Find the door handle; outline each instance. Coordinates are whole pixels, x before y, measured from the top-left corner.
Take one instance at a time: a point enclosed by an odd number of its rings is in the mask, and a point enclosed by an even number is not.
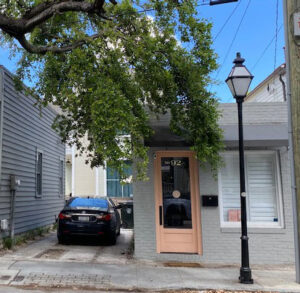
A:
[[[159,220],[161,226],[162,224],[162,206],[159,206]]]

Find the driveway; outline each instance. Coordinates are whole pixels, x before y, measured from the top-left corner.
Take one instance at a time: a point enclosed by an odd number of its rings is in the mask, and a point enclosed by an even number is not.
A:
[[[54,231],[41,240],[32,243],[19,248],[14,252],[8,252],[0,258],[0,262],[7,261],[44,261],[73,262],[94,263],[125,264],[131,261],[131,257],[129,254],[131,244],[132,246],[133,235],[132,230],[122,230],[120,235],[117,239],[117,244],[113,246],[109,246],[100,241],[96,241],[92,239],[84,240],[75,239],[66,245],[58,244],[56,234]]]

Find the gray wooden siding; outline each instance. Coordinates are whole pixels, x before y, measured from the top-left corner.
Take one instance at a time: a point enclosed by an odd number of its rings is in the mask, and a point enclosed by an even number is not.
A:
[[[40,116],[40,110],[33,106],[35,101],[32,97],[28,97],[15,90],[11,74],[4,68],[2,68],[3,88],[3,102],[4,104],[2,132],[2,161],[0,187],[0,219],[9,219],[10,199],[10,173],[18,176],[21,181],[21,185],[16,192],[15,217],[15,233],[17,234],[38,227],[53,223],[57,214],[64,204],[64,198],[60,196],[59,187],[59,176],[60,158],[64,158],[65,154],[65,149],[64,145],[60,143],[59,137],[51,127],[52,122],[56,115],[55,111],[49,107],[43,109]],[[36,164],[36,154],[37,150],[43,151],[42,196],[36,198],[36,181],[35,176]]]

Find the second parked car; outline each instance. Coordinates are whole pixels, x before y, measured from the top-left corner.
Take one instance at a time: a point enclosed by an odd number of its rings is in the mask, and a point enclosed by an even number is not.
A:
[[[76,197],[69,200],[63,210],[59,213],[57,235],[59,243],[63,243],[70,239],[71,236],[93,236],[102,237],[107,240],[113,246],[116,242],[117,237],[120,233],[121,220],[117,209],[123,207],[120,205],[116,206],[110,198],[82,198]]]

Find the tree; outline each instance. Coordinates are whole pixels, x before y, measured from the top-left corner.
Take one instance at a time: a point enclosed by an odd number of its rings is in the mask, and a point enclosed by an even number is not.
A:
[[[0,27],[2,31],[2,44],[8,44],[15,53],[21,54],[17,74],[19,79],[27,79],[34,83],[34,92],[43,106],[52,103],[59,106],[63,112],[54,122],[54,127],[61,135],[63,142],[77,145],[77,148],[88,153],[91,166],[104,165],[105,161],[120,171],[124,166],[124,159],[137,159],[138,178],[144,177],[147,163],[147,149],[143,143],[144,139],[152,135],[152,131],[148,125],[149,113],[162,114],[169,110],[172,115],[170,127],[173,132],[186,138],[192,145],[200,162],[209,162],[214,170],[219,166],[220,160],[219,152],[222,148],[222,133],[217,123],[219,115],[217,108],[218,102],[206,88],[210,81],[209,74],[216,68],[215,55],[211,47],[210,23],[203,19],[197,18],[197,1],[156,0],[140,1],[122,0],[118,2],[101,0],[65,0],[61,1],[19,0],[8,1],[0,0]],[[89,146],[82,145],[82,139],[87,133],[89,140]],[[122,133],[130,134],[130,137],[121,136]]]

